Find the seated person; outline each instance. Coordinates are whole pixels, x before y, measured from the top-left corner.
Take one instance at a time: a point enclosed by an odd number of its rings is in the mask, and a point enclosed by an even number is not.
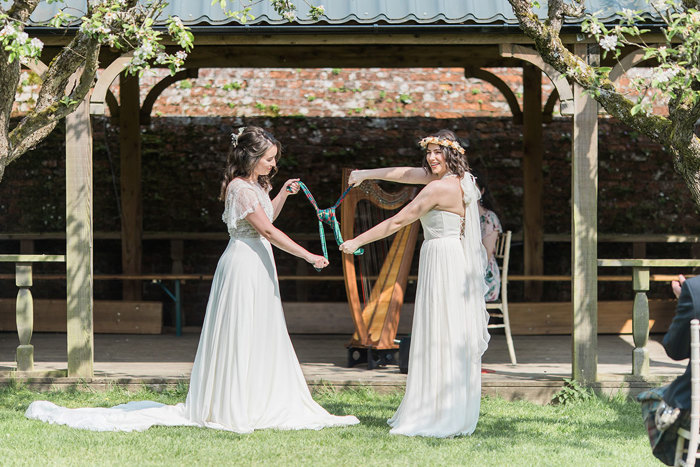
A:
[[[472,168],[472,173],[476,179],[476,183],[481,193],[481,198],[478,206],[479,210],[482,242],[487,252],[488,262],[485,279],[488,287],[488,291],[485,295],[485,302],[491,302],[499,299],[501,285],[500,274],[496,258],[494,257],[496,243],[499,235],[503,230],[499,219],[495,212],[493,198],[488,187],[488,182],[484,174]]]
[[[691,405],[691,368],[689,362],[684,374],[680,376],[667,386],[652,389],[643,392],[637,397],[641,404],[643,419],[648,432],[653,455],[666,465],[675,465],[675,460],[679,426],[689,430],[690,421],[689,417]],[[686,280],[681,274],[678,281],[673,281],[671,285],[674,294],[678,299],[675,316],[662,342],[668,356],[675,360],[687,359],[690,355],[690,321],[696,318],[700,319],[700,276]]]
[[[680,275],[679,280],[672,282],[672,289],[678,301],[674,318],[662,342],[668,356],[675,360],[682,360],[690,357],[690,321],[695,318],[700,319],[700,275],[686,280],[684,276]],[[664,401],[670,406],[686,410],[691,409],[691,370],[689,362],[685,373],[674,380],[665,391],[663,397]]]

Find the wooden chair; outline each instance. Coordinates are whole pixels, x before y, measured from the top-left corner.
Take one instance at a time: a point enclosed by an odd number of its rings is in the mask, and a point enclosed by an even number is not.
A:
[[[498,263],[501,277],[501,287],[500,298],[494,301],[485,304],[491,318],[502,318],[503,323],[496,323],[488,324],[488,329],[499,328],[503,328],[505,332],[507,344],[511,362],[515,366],[517,363],[511,332],[508,308],[508,296],[507,292],[508,284],[508,275],[511,240],[512,231],[507,231],[499,234],[496,244],[494,255]]]
[[[693,319],[690,324],[691,356],[690,354],[691,374],[691,402],[690,429],[686,430],[682,428],[678,428],[678,437],[675,462],[675,466],[694,466],[697,458],[698,444],[700,440],[700,323],[697,319]],[[686,451],[685,444],[688,439],[688,446]]]

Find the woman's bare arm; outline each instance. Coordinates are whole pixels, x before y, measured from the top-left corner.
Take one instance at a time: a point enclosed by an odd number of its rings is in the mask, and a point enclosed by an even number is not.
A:
[[[271,200],[273,207],[273,222],[277,218],[281,211],[287,199],[290,194],[296,194],[299,190],[299,186],[295,183],[301,180],[297,178],[295,179],[290,179],[286,181],[275,198]]]
[[[310,252],[295,242],[271,223],[259,204],[255,211],[246,216],[246,220],[255,228],[258,233],[268,240],[271,244],[288,253],[303,259],[318,268],[324,267],[328,265],[328,261],[322,256],[316,255]]]
[[[495,250],[496,243],[498,238],[498,231],[494,231],[482,238],[482,243],[486,249],[487,255],[487,259],[493,257]]]
[[[364,180],[380,180],[410,184],[421,184],[426,185],[432,181],[437,180],[436,176],[422,168],[412,167],[391,167],[385,168],[354,170],[351,173],[348,180],[349,185],[357,186]]]
[[[353,239],[347,241],[340,246],[340,250],[346,253],[351,254],[363,245],[373,242],[386,237],[394,233],[403,227],[414,222],[430,210],[434,208],[438,205],[438,201],[443,194],[445,188],[438,184],[432,184],[427,186],[407,205],[392,217],[380,223]]]

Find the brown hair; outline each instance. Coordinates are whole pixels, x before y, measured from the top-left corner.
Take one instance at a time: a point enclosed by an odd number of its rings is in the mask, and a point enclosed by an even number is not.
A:
[[[224,173],[219,199],[225,200],[227,187],[233,178],[240,177],[246,178],[252,174],[254,168],[260,159],[269,148],[273,145],[277,147],[276,161],[280,158],[282,149],[281,144],[274,136],[267,131],[259,127],[253,126],[243,127],[243,131],[239,134],[235,132],[232,135],[231,147],[227,157],[227,163]],[[276,172],[276,168],[268,175],[258,177],[258,183],[263,187],[267,189],[271,188],[271,179]]]
[[[456,150],[450,147],[444,146],[440,146],[441,149],[445,157],[445,160],[448,170],[461,178],[465,173],[470,171],[470,169],[466,154],[461,154]],[[465,146],[458,138],[453,131],[447,129],[443,129],[430,135],[430,136],[457,142],[463,147]],[[430,174],[430,168],[426,158],[423,158],[422,167]]]

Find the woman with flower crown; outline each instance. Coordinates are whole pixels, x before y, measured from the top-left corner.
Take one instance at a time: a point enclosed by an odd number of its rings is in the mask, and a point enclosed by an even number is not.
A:
[[[413,201],[404,207],[400,212],[340,246],[342,253],[351,254],[362,246],[390,235],[417,220],[421,221],[425,239],[421,247],[407,380],[405,395],[397,411],[388,422],[391,427],[390,433],[411,436],[448,437],[472,433],[476,427],[479,415],[481,391],[481,359],[489,340],[484,295],[487,289],[484,278],[486,267],[486,252],[481,241],[478,206],[480,195],[470,171],[464,149],[452,131],[442,130],[421,140],[420,144],[426,151],[422,168],[399,167],[352,171],[348,183],[355,186],[368,179],[425,185]]]
[[[308,262],[319,269],[329,265],[326,258],[308,252],[273,225],[289,194],[299,192],[298,178],[287,180],[276,197],[270,200],[271,180],[281,153],[281,145],[270,133],[261,128],[249,126],[232,135],[232,142],[219,197],[226,203],[222,218],[228,229],[230,240],[218,263],[213,279],[200,339],[190,379],[189,391],[185,403],[171,406],[148,401],[133,402],[110,408],[67,409],[45,401],[32,402],[26,413],[27,417],[97,431],[121,431],[144,430],[153,425],[193,425],[245,433],[258,429],[320,429],[325,427],[352,425],[360,422],[353,416],[333,416],[312,399],[286,329],[274,259],[271,244]]]

